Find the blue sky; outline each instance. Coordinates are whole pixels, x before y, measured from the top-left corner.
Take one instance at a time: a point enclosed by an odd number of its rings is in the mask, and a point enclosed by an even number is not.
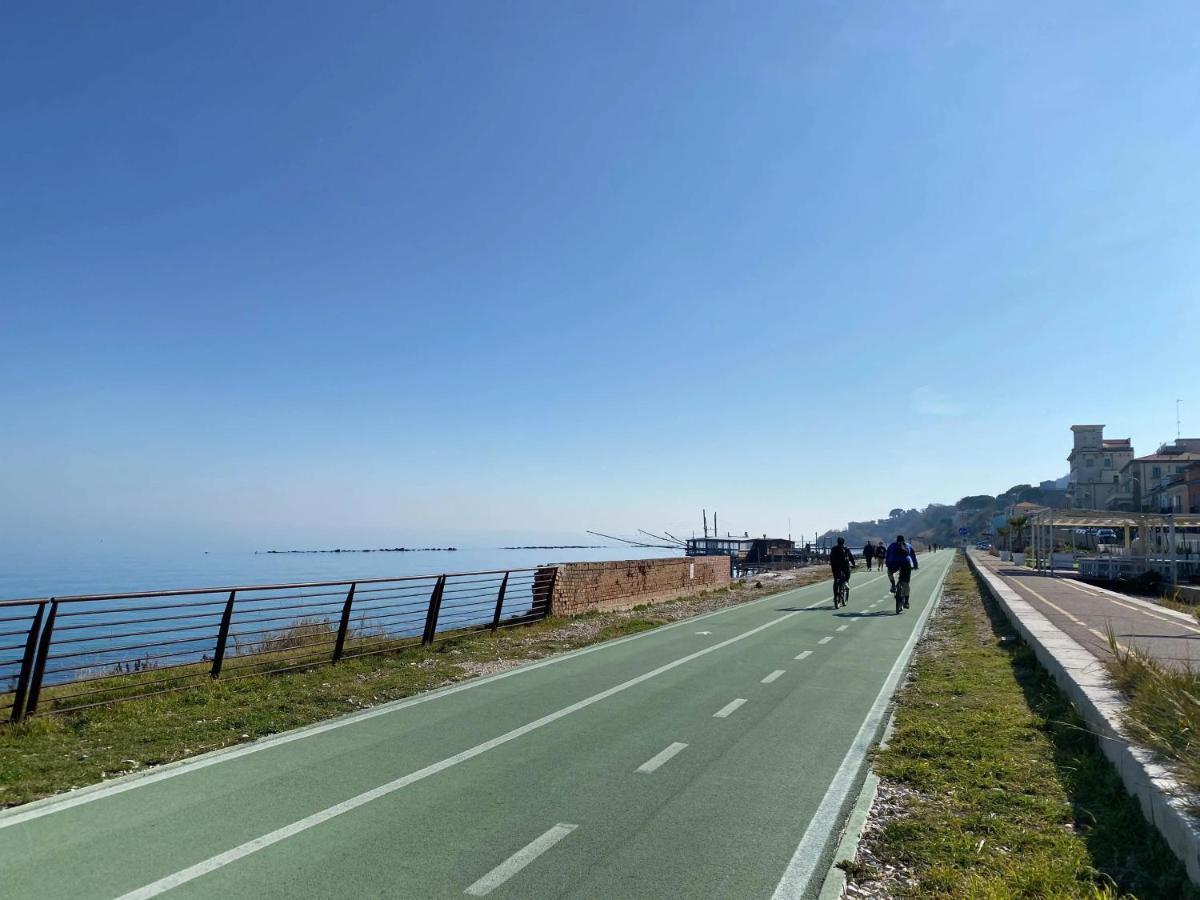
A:
[[[295,541],[420,540],[490,532],[576,536],[583,530],[695,529],[703,506],[737,530],[799,533],[1064,473],[1072,422],[1104,422],[1144,453],[1174,434],[1174,399],[1182,397],[1185,431],[1200,433],[1196,295],[1200,284],[1200,8],[1194,4],[808,3],[358,3],[9,5],[0,37],[0,422],[0,538],[8,542],[200,540],[242,547]]]

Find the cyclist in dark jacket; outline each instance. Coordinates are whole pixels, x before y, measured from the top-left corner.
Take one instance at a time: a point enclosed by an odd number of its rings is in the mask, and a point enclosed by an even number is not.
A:
[[[891,592],[896,593],[896,581],[895,574],[899,572],[901,581],[907,583],[911,577],[911,572],[919,568],[915,553],[910,545],[905,540],[903,535],[898,535],[896,541],[889,545],[886,552],[886,560],[888,576],[891,583]]]
[[[849,580],[851,567],[857,567],[852,551],[845,544],[845,539],[839,536],[836,546],[831,550],[829,560],[835,584],[835,593],[838,580]]]

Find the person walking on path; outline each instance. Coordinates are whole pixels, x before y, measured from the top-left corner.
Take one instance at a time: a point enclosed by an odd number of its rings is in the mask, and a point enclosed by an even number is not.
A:
[[[868,540],[863,549],[862,554],[867,566],[867,570],[871,571],[872,567],[872,563],[875,558],[875,548],[872,542]]]

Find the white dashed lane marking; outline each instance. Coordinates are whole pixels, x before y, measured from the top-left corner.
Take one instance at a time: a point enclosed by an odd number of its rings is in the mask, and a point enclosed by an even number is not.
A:
[[[688,746],[686,743],[676,742],[670,745],[638,768],[636,772],[648,774],[655,771],[679,753]]]
[[[507,881],[578,827],[574,824],[559,823],[510,857],[467,888],[463,893],[473,896],[485,896]]]
[[[741,706],[747,702],[746,699],[739,698],[732,701],[717,712],[712,716],[718,718],[723,718],[727,717]]]

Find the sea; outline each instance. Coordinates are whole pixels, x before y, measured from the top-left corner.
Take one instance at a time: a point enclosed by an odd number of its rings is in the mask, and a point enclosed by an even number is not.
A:
[[[404,552],[274,553],[263,551],[207,551],[203,549],[125,549],[121,550],[75,549],[4,554],[0,559],[0,600],[175,589],[350,580],[522,568],[563,562],[653,558],[682,555],[680,551],[614,545],[574,548],[507,549],[496,546],[475,545],[448,550],[416,550]]]
[[[454,548],[359,552],[351,548],[336,552],[215,551],[155,548],[66,548],[52,552],[7,552],[0,560],[0,599],[11,600],[185,589],[213,591],[184,598],[109,598],[61,605],[45,667],[45,683],[59,684],[121,672],[190,664],[210,659],[229,588],[241,588],[229,629],[230,641],[253,655],[255,645],[300,619],[333,623],[342,609],[346,587],[301,587],[252,591],[254,585],[293,585],[523,569],[563,562],[650,558],[682,555],[676,550],[616,546],[510,548],[479,545]],[[354,602],[356,633],[382,638],[406,638],[421,634],[434,578],[423,581],[361,585]],[[448,578],[438,630],[490,622],[501,575]],[[0,699],[12,700],[36,606],[20,603],[0,608]],[[520,617],[535,608],[533,572],[514,573],[505,596],[505,615]],[[325,640],[323,625],[314,640]]]

